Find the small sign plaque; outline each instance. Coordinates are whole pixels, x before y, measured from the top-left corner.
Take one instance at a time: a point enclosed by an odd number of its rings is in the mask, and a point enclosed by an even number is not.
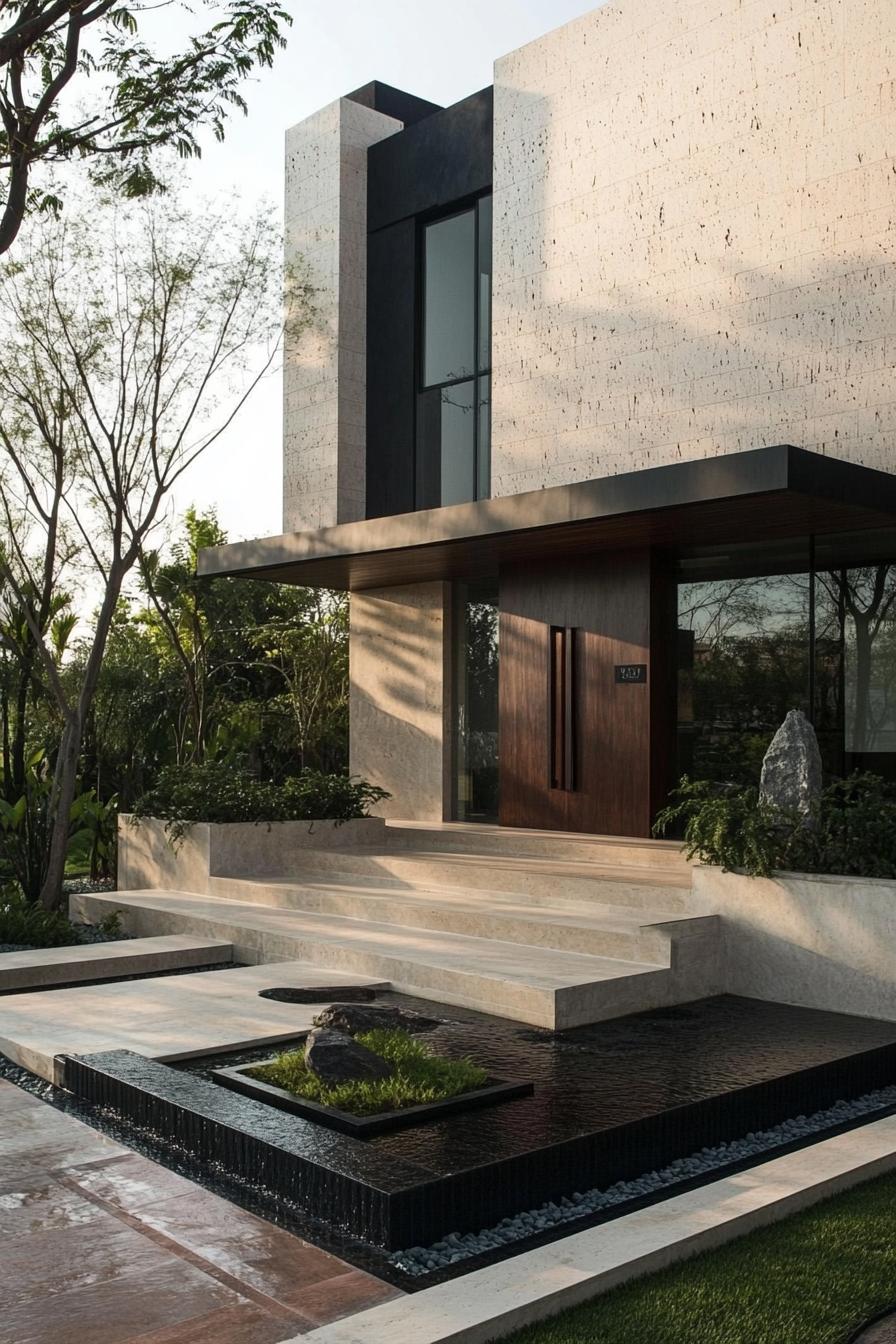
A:
[[[622,664],[615,666],[615,682],[622,684],[647,684],[647,664]]]

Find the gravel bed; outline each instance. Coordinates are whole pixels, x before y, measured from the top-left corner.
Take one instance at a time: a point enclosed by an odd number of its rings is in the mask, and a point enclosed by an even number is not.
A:
[[[396,1268],[414,1277],[452,1266],[474,1256],[504,1248],[516,1242],[612,1208],[753,1157],[896,1105],[896,1084],[864,1095],[852,1102],[842,1101],[808,1116],[800,1115],[764,1131],[749,1133],[741,1139],[700,1150],[657,1171],[651,1171],[634,1180],[619,1182],[606,1190],[591,1189],[521,1213],[479,1233],[454,1233],[429,1247],[415,1247],[391,1254],[388,1261]]]

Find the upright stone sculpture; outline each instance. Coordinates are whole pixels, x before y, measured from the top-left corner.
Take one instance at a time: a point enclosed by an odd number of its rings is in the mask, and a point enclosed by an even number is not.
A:
[[[785,811],[796,812],[807,819],[811,814],[822,790],[822,763],[815,730],[801,710],[790,710],[775,735],[763,760],[760,783],[760,795],[761,801]]]

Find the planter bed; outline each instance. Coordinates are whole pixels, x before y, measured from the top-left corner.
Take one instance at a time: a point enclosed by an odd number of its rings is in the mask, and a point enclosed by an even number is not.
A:
[[[372,1115],[359,1116],[300,1097],[284,1089],[251,1077],[247,1071],[274,1062],[266,1059],[255,1064],[213,1069],[211,1076],[216,1082],[244,1095],[338,1131],[361,1138],[418,1125],[471,1109],[516,1099],[533,1094],[534,1086],[531,1082],[511,1082],[489,1079],[483,1087],[436,1101]]]

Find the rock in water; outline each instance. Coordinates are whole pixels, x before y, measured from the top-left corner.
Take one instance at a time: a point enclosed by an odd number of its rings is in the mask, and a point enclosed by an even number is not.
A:
[[[309,1033],[305,1041],[304,1058],[306,1066],[325,1083],[336,1084],[352,1081],[383,1079],[391,1075],[392,1069],[388,1062],[356,1041],[346,1033],[325,1028],[316,1028]]]
[[[805,817],[809,817],[819,798],[822,787],[822,763],[815,730],[801,710],[790,710],[773,738],[762,764],[760,787],[760,800],[784,811],[796,812]]]
[[[327,1027],[353,1036],[377,1029],[392,1030],[399,1029],[412,1033],[419,1033],[433,1030],[440,1025],[439,1021],[415,1012],[390,1005],[383,1005],[344,1003],[334,1003],[323,1010],[313,1019],[315,1027]]]

